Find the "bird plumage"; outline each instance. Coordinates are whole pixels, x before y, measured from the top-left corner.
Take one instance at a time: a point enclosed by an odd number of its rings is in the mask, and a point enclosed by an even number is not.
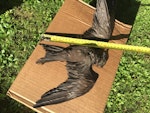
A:
[[[66,67],[67,67],[68,75],[68,79],[55,88],[48,91],[42,95],[40,101],[39,99],[33,107],[42,107],[40,106],[55,104],[67,101],[80,96],[88,92],[94,85],[98,77],[97,73],[93,71],[92,66],[94,64],[101,67],[104,66],[108,58],[108,50],[99,48],[94,48],[85,46],[69,45],[71,46],[65,48],[57,46],[49,45],[45,44],[41,44],[46,52],[45,56],[44,57],[39,59],[36,63],[43,64],[47,62],[56,61],[60,61],[67,62]],[[94,15],[92,27],[85,32],[82,36],[82,38],[87,39],[97,38],[104,39],[109,39],[111,36],[113,28],[114,18],[113,16],[109,16],[111,15],[106,0],[97,0],[97,2],[96,11]],[[109,0],[109,2],[114,2],[114,0]]]

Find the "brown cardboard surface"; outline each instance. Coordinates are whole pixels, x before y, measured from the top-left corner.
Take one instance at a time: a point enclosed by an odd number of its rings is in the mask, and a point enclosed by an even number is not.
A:
[[[118,50],[109,50],[109,58],[106,64],[103,68],[98,68],[94,65],[93,68],[99,75],[99,77],[94,86],[88,93],[82,96],[66,102],[55,105],[46,106],[36,109],[32,107],[36,100],[38,100],[42,94],[48,90],[53,88],[57,86],[61,83],[65,81],[67,77],[67,71],[65,66],[66,62],[53,62],[47,63],[43,65],[35,64],[36,60],[44,56],[45,52],[41,46],[37,45],[35,49],[29,58],[13,83],[7,93],[10,97],[18,101],[32,109],[38,112],[49,113],[102,113],[104,110],[110,90],[117,70],[122,53],[122,51]],[[91,26],[94,10],[94,8],[78,0],[65,0],[65,2],[53,20],[50,24],[46,32],[73,33],[81,34]],[[122,23],[116,20],[113,34],[114,36],[122,34],[130,34],[131,26]],[[118,40],[113,40],[110,42],[117,43],[126,43],[127,39],[127,35],[123,35],[125,36]],[[62,46],[68,46],[68,44],[49,42],[42,42],[45,43],[52,44]]]

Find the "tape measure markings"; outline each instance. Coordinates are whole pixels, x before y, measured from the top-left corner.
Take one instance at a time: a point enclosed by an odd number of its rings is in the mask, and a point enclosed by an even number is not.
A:
[[[141,52],[150,54],[150,48],[146,47],[136,46],[131,45],[119,44],[112,43],[108,42],[104,42],[92,40],[83,39],[75,38],[60,36],[53,35],[43,34],[42,37],[47,38],[49,38],[51,41],[58,42],[68,43],[71,44],[84,45],[92,47],[106,48],[111,49],[126,50],[130,51]]]

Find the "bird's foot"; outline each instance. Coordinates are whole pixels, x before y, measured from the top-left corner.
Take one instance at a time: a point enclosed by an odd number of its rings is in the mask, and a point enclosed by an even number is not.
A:
[[[98,67],[103,67],[106,63],[108,59],[109,55],[108,54],[108,50],[105,50],[102,55],[100,59],[97,64]]]
[[[45,59],[46,58],[41,58],[37,60],[36,63],[37,64],[44,64],[46,62]]]

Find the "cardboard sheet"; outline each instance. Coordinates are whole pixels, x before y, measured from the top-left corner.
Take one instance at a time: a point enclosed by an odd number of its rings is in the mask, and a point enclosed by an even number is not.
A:
[[[35,49],[21,70],[14,82],[11,86],[7,93],[7,95],[23,104],[32,109],[38,112],[49,113],[103,113],[112,84],[114,80],[115,76],[119,63],[123,51],[117,50],[109,50],[109,58],[106,64],[103,68],[98,68],[95,66],[93,66],[94,70],[100,75],[94,86],[88,93],[82,96],[66,102],[54,105],[45,106],[40,108],[36,109],[32,107],[35,103],[40,97],[43,93],[57,86],[68,78],[65,63],[66,62],[52,62],[41,65],[35,63],[37,60],[45,55],[45,52],[41,46],[37,45]],[[47,29],[46,32],[69,33],[77,34],[81,34],[91,26],[93,17],[93,14],[95,10],[94,8],[78,0],[65,0],[63,5]],[[130,34],[131,27],[120,22],[116,20],[114,29],[113,36],[117,36],[120,40],[113,40],[110,42],[117,43],[126,43],[129,32]],[[57,45],[62,46],[68,46],[68,44],[49,42],[43,42],[45,43]]]

